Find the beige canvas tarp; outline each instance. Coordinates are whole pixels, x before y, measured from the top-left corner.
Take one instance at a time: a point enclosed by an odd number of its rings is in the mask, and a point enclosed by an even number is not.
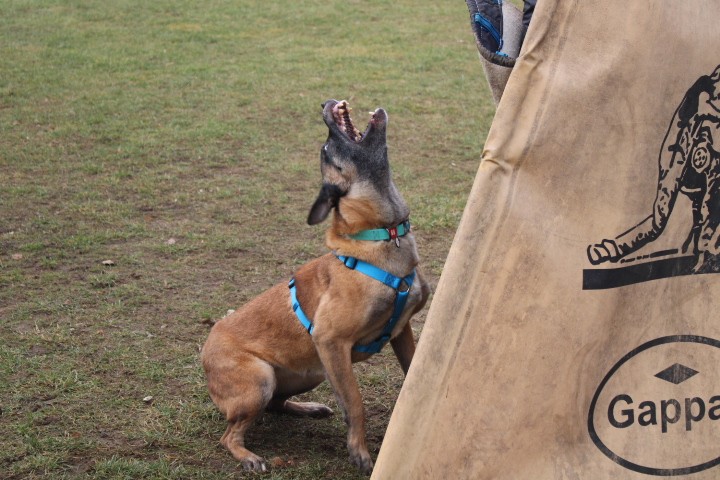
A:
[[[523,48],[497,110],[474,185],[430,309],[415,359],[400,394],[372,477],[378,479],[641,479],[672,475],[700,480],[720,478],[720,182],[720,4],[717,0],[577,1],[540,0]]]

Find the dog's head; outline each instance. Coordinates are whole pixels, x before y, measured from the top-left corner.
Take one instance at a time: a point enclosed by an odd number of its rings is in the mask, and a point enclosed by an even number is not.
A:
[[[308,223],[313,226],[325,220],[334,207],[341,212],[343,203],[364,202],[371,205],[376,217],[375,222],[399,222],[405,220],[408,214],[407,208],[392,182],[388,160],[386,130],[388,119],[387,113],[381,107],[370,113],[371,117],[365,132],[360,132],[351,121],[349,104],[345,101],[329,100],[323,104],[323,118],[329,129],[329,134],[326,142],[321,148],[320,160],[323,183],[320,192],[311,209],[308,218]]]

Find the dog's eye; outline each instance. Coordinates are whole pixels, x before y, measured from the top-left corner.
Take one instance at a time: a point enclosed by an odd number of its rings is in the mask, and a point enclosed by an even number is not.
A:
[[[333,161],[328,151],[328,146],[329,145],[325,144],[322,149],[321,154],[321,159],[323,163],[326,163],[330,165],[340,171],[342,171],[342,167]]]

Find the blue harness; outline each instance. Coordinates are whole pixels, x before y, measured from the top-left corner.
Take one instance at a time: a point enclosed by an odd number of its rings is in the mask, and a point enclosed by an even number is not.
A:
[[[357,345],[353,346],[354,351],[373,354],[380,352],[384,345],[390,340],[390,336],[398,321],[404,309],[416,274],[415,270],[405,277],[397,277],[369,263],[350,257],[335,255],[348,268],[362,273],[396,290],[396,295],[392,314],[381,334],[375,341],[365,345]],[[297,317],[301,323],[312,336],[314,325],[301,308],[297,296],[295,279],[291,278],[289,284],[292,306]],[[408,286],[406,290],[401,289],[403,282]]]

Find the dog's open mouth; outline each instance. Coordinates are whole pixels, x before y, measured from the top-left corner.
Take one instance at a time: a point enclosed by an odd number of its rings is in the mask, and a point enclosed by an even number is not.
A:
[[[346,101],[342,100],[334,106],[332,112],[334,120],[343,132],[354,142],[360,142],[364,136],[354,125],[350,116],[351,109]]]

